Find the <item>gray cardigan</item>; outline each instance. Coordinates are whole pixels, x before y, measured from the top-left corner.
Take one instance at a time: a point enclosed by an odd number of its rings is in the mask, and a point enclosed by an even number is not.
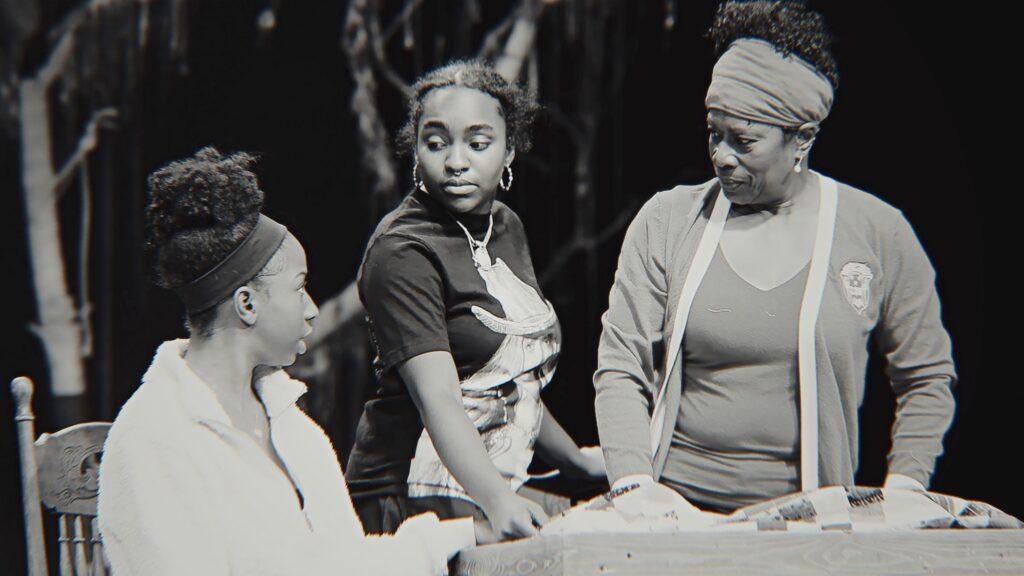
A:
[[[927,486],[955,409],[951,388],[956,380],[949,338],[941,322],[934,270],[909,224],[898,210],[871,195],[839,183],[836,224],[826,286],[817,323],[816,345],[819,407],[819,475],[821,485],[853,485],[858,453],[858,409],[863,399],[868,339],[873,332],[879,350],[887,360],[886,372],[898,399],[888,473],[907,475]],[[667,415],[656,455],[650,453],[650,414],[660,385],[665,349],[670,340],[679,294],[719,188],[715,179],[697,186],[681,186],[656,194],[641,209],[626,232],[605,314],[595,377],[597,422],[610,482],[632,474],[661,475],[679,408],[684,360],[677,357],[666,398]],[[865,304],[843,278],[844,266],[871,269]]]

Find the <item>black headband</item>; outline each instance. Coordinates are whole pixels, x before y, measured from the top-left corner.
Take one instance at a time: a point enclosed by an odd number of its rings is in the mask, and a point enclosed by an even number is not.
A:
[[[193,281],[172,289],[184,303],[189,314],[200,313],[213,307],[228,297],[240,286],[255,276],[267,263],[281,245],[287,233],[287,228],[261,213],[257,224],[242,242],[223,260],[211,269]]]

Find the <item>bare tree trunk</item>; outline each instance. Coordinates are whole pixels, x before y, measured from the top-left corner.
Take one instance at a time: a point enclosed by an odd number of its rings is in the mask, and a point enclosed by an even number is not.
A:
[[[504,46],[503,52],[495,59],[494,68],[506,81],[515,82],[521,74],[522,67],[534,46],[538,22],[544,5],[536,0],[525,0],[516,10],[515,21]]]
[[[82,358],[82,331],[78,322],[73,301],[68,290],[60,237],[57,192],[59,180],[53,169],[49,112],[46,97],[48,81],[27,78],[20,83],[20,130],[22,157],[21,167],[29,241],[29,250],[33,284],[36,297],[38,323],[31,328],[42,342],[50,370],[50,387],[56,398],[83,397],[86,391]],[[70,422],[57,422],[62,425]]]
[[[357,118],[358,134],[363,150],[362,166],[371,192],[371,215],[375,218],[392,209],[400,198],[398,191],[398,178],[388,137],[387,131],[376,105],[377,91],[378,86],[374,72],[375,38],[377,4],[369,0],[356,0],[349,7],[346,18],[343,39],[343,47],[348,58],[350,69],[355,85],[349,106]]]
[[[58,206],[61,190],[65,187],[96,145],[98,128],[107,119],[118,115],[113,108],[105,108],[94,112],[69,156],[59,168],[55,167],[52,151],[52,137],[48,91],[67,65],[74,47],[73,32],[68,29],[63,34],[37,75],[21,80],[18,85],[18,118],[21,150],[22,186],[24,195],[32,282],[36,298],[38,323],[30,327],[42,343],[50,371],[50,388],[54,397],[55,423],[64,426],[82,420],[87,414],[85,399],[86,389],[83,360],[84,343],[81,314],[77,312],[68,288],[61,241]],[[89,302],[81,302],[81,311],[89,310]]]

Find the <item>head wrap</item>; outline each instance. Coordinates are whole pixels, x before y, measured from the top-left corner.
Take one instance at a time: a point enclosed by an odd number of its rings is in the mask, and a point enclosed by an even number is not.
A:
[[[222,261],[196,279],[186,284],[172,288],[185,304],[189,313],[193,314],[205,311],[226,299],[240,286],[254,277],[267,263],[281,245],[287,233],[287,228],[261,213],[256,225],[241,243]]]
[[[718,60],[714,68],[705,103],[707,109],[716,109],[747,120],[775,125],[786,128],[795,128],[807,123],[820,123],[828,116],[835,94],[831,82],[809,63],[794,55],[784,55],[770,42],[753,38],[743,38],[734,41]]]

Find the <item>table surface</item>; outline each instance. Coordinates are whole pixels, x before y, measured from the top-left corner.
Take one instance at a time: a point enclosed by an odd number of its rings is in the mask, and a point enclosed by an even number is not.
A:
[[[663,575],[713,574],[718,575],[776,574],[781,575],[942,575],[1005,574],[1024,575],[1024,530],[994,530],[924,530],[890,533],[823,532],[819,533],[760,532],[752,533],[608,534],[536,537],[528,540],[479,547],[462,552],[454,565],[454,575],[533,575],[537,576],[610,574]]]

